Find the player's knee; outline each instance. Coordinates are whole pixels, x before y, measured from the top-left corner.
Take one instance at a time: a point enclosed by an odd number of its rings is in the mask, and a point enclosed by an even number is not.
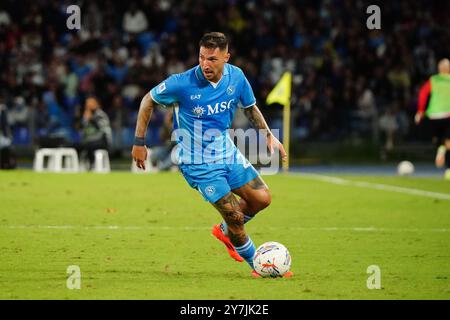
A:
[[[258,211],[262,210],[270,205],[272,200],[270,192],[267,190],[265,190],[260,196],[258,199],[258,205],[257,203],[258,209]]]
[[[249,211],[250,211],[252,215],[256,214],[267,207],[271,204],[271,196],[270,191],[266,190],[262,192],[255,199],[248,204]]]

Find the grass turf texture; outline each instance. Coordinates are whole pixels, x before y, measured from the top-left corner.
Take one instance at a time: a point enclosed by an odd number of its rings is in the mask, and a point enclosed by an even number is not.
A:
[[[296,276],[291,279],[252,279],[248,265],[235,262],[229,258],[224,246],[209,234],[211,226],[220,221],[220,216],[197,192],[189,187],[180,174],[133,175],[129,173],[95,174],[38,174],[26,171],[0,172],[0,299],[450,299],[450,201],[367,188],[337,185],[305,176],[270,176],[264,178],[272,190],[273,203],[245,227],[257,246],[267,241],[279,241],[287,246],[293,259],[292,270]],[[450,183],[436,179],[381,177],[344,177],[352,180],[393,185],[450,194]],[[68,265],[78,265],[81,270],[81,290],[69,290],[66,286]],[[366,271],[369,265],[378,265],[381,270],[381,290],[369,290],[366,285],[369,275]]]

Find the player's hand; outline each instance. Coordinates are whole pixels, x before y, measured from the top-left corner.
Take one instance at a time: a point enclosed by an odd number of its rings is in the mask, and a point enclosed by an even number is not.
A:
[[[147,158],[147,148],[144,146],[138,146],[134,145],[132,149],[132,156],[138,168],[145,170],[145,161]]]
[[[423,112],[417,112],[415,115],[415,123],[416,125],[421,124],[419,123],[423,120],[424,114]]]
[[[282,144],[276,137],[271,134],[267,137],[267,144],[270,151],[271,155],[274,154],[275,150],[275,149],[279,149],[280,153],[281,153],[282,161],[286,161],[287,159],[287,154]]]

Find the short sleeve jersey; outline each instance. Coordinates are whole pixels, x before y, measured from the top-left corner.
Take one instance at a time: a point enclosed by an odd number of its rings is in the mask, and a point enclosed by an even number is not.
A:
[[[152,99],[158,104],[174,107],[174,126],[175,134],[179,147],[179,163],[194,164],[217,162],[225,159],[231,156],[236,148],[229,135],[228,130],[231,126],[235,112],[237,107],[246,108],[255,105],[256,101],[253,91],[241,68],[225,63],[222,77],[218,83],[214,84],[208,81],[204,76],[199,65],[183,73],[171,75],[150,91]]]

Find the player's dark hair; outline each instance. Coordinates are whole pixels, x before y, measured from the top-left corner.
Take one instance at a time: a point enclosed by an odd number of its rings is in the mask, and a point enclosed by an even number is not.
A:
[[[218,48],[222,51],[227,49],[228,45],[228,40],[224,33],[218,32],[210,32],[203,35],[199,43],[199,47],[204,47],[209,49],[213,49]]]

